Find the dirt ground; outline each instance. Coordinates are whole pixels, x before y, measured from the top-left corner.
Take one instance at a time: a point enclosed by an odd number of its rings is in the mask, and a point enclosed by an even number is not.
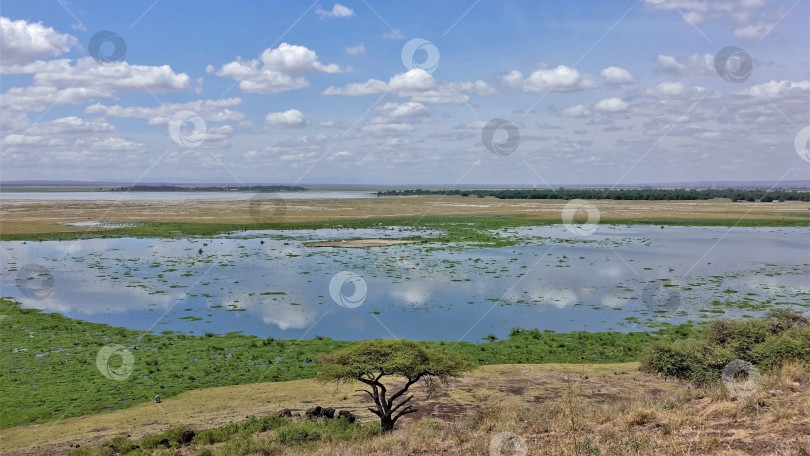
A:
[[[411,196],[356,199],[283,199],[271,198],[259,205],[253,200],[137,201],[70,201],[4,200],[0,203],[0,232],[5,234],[85,231],[89,228],[64,225],[68,223],[95,221],[134,222],[182,222],[215,223],[297,222],[358,219],[376,217],[444,215],[499,215],[522,216],[537,220],[560,221],[562,210],[567,202],[560,200],[501,200],[489,197],[484,199],[456,196]],[[768,220],[781,220],[807,216],[810,204],[805,202],[737,203],[721,199],[702,201],[626,201],[600,200],[592,202],[600,212],[602,221],[618,220],[719,219],[735,222],[747,219]]]

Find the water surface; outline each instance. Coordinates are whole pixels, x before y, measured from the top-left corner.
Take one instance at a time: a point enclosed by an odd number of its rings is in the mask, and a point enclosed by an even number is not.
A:
[[[810,231],[800,228],[659,227],[602,225],[593,236],[583,238],[568,232],[562,225],[501,230],[500,235],[521,239],[521,245],[486,249],[431,243],[360,249],[307,246],[308,241],[360,237],[430,236],[434,233],[406,228],[255,231],[205,238],[181,239],[91,239],[75,241],[2,242],[2,295],[18,298],[24,306],[59,312],[70,317],[157,332],[171,330],[194,334],[238,331],[263,337],[304,338],[323,336],[349,340],[392,337],[477,341],[491,333],[503,339],[514,326],[565,331],[645,330],[663,322],[673,323],[722,316],[759,315],[773,306],[791,307],[807,313],[810,308]],[[357,307],[337,305],[330,295],[330,280],[343,270],[359,275],[366,284],[365,298]],[[18,283],[18,279],[32,272],[32,264],[45,269],[43,276]],[[355,282],[349,280],[340,289],[344,297],[355,296]]]

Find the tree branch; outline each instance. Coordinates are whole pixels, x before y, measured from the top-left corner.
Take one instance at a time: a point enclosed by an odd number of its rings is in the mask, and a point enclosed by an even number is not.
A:
[[[410,396],[409,396],[393,408],[392,408],[391,412],[393,413],[397,411],[397,410],[408,402],[415,397],[412,395]]]
[[[393,402],[399,397],[405,394],[412,385],[420,380],[423,374],[418,374],[413,378],[409,378],[407,382],[403,388],[399,391],[393,395],[391,397],[387,402],[388,407],[390,408],[393,406]]]
[[[395,422],[402,416],[408,414],[417,412],[418,410],[410,406],[408,406],[402,410],[396,415],[393,417],[392,421]]]

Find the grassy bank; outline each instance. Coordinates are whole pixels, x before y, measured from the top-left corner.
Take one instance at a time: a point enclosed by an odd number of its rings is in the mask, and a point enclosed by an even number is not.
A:
[[[74,240],[88,238],[149,237],[174,238],[192,236],[210,236],[256,230],[288,230],[348,228],[408,227],[442,231],[446,234],[423,239],[431,242],[446,243],[452,242],[476,244],[480,246],[497,247],[519,244],[518,238],[499,236],[495,231],[509,228],[560,224],[560,220],[540,220],[526,216],[462,215],[457,216],[389,217],[274,223],[205,223],[183,222],[144,222],[133,226],[111,229],[84,229],[80,231],[70,231],[27,233],[0,233],[0,240],[15,241]],[[757,218],[730,219],[726,218],[628,218],[613,217],[602,218],[600,224],[604,226],[615,225],[689,226],[782,227],[810,227],[810,218],[794,216],[781,219]],[[422,239],[417,237],[405,239]]]
[[[353,342],[318,338],[303,340],[273,340],[238,334],[194,336],[170,333],[154,334],[67,318],[62,315],[21,308],[15,301],[1,299],[0,304],[0,363],[4,368],[0,373],[0,399],[3,411],[0,428],[51,421],[68,417],[124,408],[154,400],[154,396],[170,397],[185,391],[216,386],[312,378],[318,372],[317,355],[347,346]],[[636,361],[645,347],[655,340],[684,338],[693,335],[694,326],[685,325],[660,329],[654,333],[583,332],[565,333],[531,330],[514,330],[500,340],[478,344],[437,341],[422,342],[429,346],[441,346],[461,353],[480,364],[533,363],[610,363]],[[132,353],[133,369],[122,382],[103,376],[97,364],[100,348],[119,343]],[[121,356],[114,356],[101,366],[117,370],[124,360]]]

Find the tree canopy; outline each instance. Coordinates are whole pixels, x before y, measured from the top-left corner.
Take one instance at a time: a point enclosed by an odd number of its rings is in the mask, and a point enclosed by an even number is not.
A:
[[[367,385],[367,389],[361,390],[369,395],[376,405],[368,409],[380,417],[382,430],[390,433],[399,417],[418,411],[407,403],[413,399],[413,395],[406,396],[410,387],[420,380],[445,380],[459,375],[473,368],[474,364],[457,354],[444,350],[424,347],[414,342],[405,340],[370,340],[321,356],[322,370],[317,374],[320,381],[339,381],[356,380]],[[382,379],[387,376],[394,377],[404,377],[405,384],[388,396],[389,392]]]

